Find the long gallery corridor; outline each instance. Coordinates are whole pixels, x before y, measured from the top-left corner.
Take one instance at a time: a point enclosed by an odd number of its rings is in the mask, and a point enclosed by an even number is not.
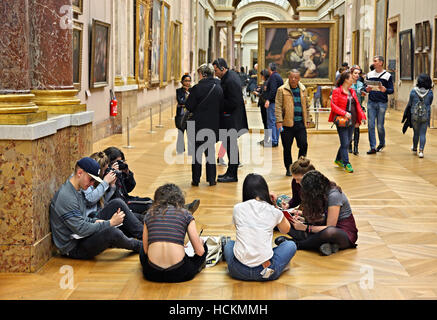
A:
[[[358,246],[324,258],[315,252],[298,251],[290,264],[290,268],[278,280],[264,283],[236,281],[228,275],[225,261],[204,270],[191,281],[177,284],[152,283],[143,279],[138,255],[119,249],[109,249],[90,261],[81,261],[55,256],[35,274],[0,274],[0,299],[91,299],[104,300],[169,299],[208,300],[234,299],[238,300],[267,299],[437,299],[437,293],[437,176],[437,130],[429,130],[425,159],[420,159],[410,152],[412,129],[403,135],[401,131],[401,112],[391,110],[386,119],[387,148],[376,155],[367,155],[368,143],[367,133],[362,134],[359,156],[350,156],[356,172],[350,175],[333,164],[339,138],[334,134],[310,134],[308,156],[318,169],[340,185],[350,200],[359,231]],[[164,137],[175,126],[168,110],[162,115],[164,128],[150,135],[148,118],[141,122],[130,134],[132,149],[126,149],[126,135],[113,135],[94,144],[93,151],[99,151],[109,146],[121,147],[138,182],[132,194],[152,197],[155,189],[166,182],[175,182],[185,191],[187,203],[198,197],[202,201],[194,215],[199,229],[204,228],[203,235],[227,235],[235,239],[235,230],[232,224],[232,207],[241,200],[242,184],[245,176],[254,171],[255,165],[246,162],[239,170],[239,182],[210,187],[204,180],[204,171],[199,188],[191,187],[191,164],[166,164],[163,150],[175,143]],[[272,168],[270,173],[264,175],[271,190],[281,194],[291,194],[289,177],[285,176],[282,161],[282,146],[272,149]],[[63,290],[59,284],[63,275],[59,270],[66,264],[74,269],[74,288]],[[260,141],[258,134],[252,133],[251,138]],[[218,175],[226,169],[218,166]],[[297,154],[294,145],[293,158]],[[153,122],[159,121],[156,114]]]

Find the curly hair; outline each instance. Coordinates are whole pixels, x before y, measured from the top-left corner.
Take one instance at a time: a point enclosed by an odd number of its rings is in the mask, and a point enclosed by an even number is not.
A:
[[[312,170],[304,175],[301,181],[301,193],[303,213],[308,222],[314,224],[322,222],[327,211],[328,207],[328,198],[329,192],[332,188],[336,188],[342,193],[342,189],[317,170]]]
[[[177,185],[173,184],[166,184],[161,186],[155,191],[153,204],[148,211],[151,215],[164,214],[167,210],[169,205],[179,209],[183,208],[185,204],[185,198],[183,193],[181,189]]]

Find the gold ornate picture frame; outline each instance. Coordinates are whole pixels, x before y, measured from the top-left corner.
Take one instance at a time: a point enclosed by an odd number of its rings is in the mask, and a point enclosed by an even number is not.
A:
[[[135,73],[136,81],[140,90],[148,86],[149,76],[148,60],[149,58],[149,32],[148,32],[150,13],[149,5],[147,0],[136,0],[136,29],[135,64]]]
[[[433,67],[434,69],[432,73],[433,81],[436,82],[437,82],[437,26],[437,14],[434,18],[434,41],[433,60]]]
[[[105,87],[105,86],[109,85],[109,66],[110,44],[111,25],[107,23],[94,19],[92,21],[91,60],[90,68],[91,66],[90,77],[90,88],[94,89],[95,88]]]
[[[181,32],[182,28],[182,23],[178,21],[173,21],[171,24],[170,40],[171,39],[169,48],[171,52],[170,63],[170,74],[169,79],[174,81],[175,83],[179,82],[182,76],[181,63],[181,58],[182,36]]]
[[[81,89],[82,70],[83,62],[83,23],[78,22],[74,20],[73,27],[73,84],[76,90],[80,91]]]
[[[282,21],[272,22],[260,21],[258,25],[258,41],[259,45],[258,60],[258,78],[260,82],[261,77],[260,72],[268,67],[269,62],[275,62],[278,67],[278,72],[285,80],[287,72],[293,69],[298,69],[301,73],[301,81],[305,84],[332,85],[335,81],[335,75],[337,62],[338,32],[338,23],[334,20],[328,21],[312,22],[300,21],[286,22]]]
[[[418,23],[416,24],[415,25],[415,37],[414,41],[415,45],[415,53],[418,53],[422,51],[423,49],[423,25],[422,23]]]
[[[169,80],[169,63],[170,53],[169,49],[170,35],[170,5],[164,1],[162,1],[161,8],[161,35],[160,70],[160,87],[164,87],[168,84]]]
[[[151,21],[150,34],[151,38],[150,59],[150,76],[149,87],[159,86],[161,77],[160,75],[161,55],[161,15],[162,5],[160,0],[152,0],[151,13]]]
[[[83,1],[85,0],[72,0],[72,2],[73,12],[78,14],[81,15],[83,14]]]

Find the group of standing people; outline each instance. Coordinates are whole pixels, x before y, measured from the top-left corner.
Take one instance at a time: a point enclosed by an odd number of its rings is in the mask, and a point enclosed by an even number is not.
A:
[[[206,158],[206,179],[210,186],[214,186],[218,182],[226,183],[238,181],[239,154],[238,143],[238,138],[248,131],[248,125],[240,77],[235,71],[229,69],[227,62],[220,57],[211,64],[202,64],[197,71],[200,80],[195,86],[190,87],[187,78],[191,79],[188,75],[184,75],[182,79],[183,87],[176,90],[178,101],[178,115],[184,112],[190,112],[191,116],[187,122],[187,129],[191,126],[194,130],[187,130],[189,153],[192,157],[192,186],[199,186],[201,174],[202,153]],[[218,141],[222,141],[228,158],[228,164],[226,173],[216,177],[215,145]],[[179,128],[178,139],[178,152],[184,150],[184,128]]]

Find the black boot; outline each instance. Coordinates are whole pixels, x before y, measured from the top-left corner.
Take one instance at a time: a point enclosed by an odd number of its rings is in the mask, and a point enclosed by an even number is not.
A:
[[[348,152],[351,153],[352,153],[352,140],[349,145]]]
[[[359,154],[358,149],[359,140],[360,134],[360,130],[359,128],[355,128],[354,137],[354,144],[353,153],[354,155],[358,155]]]

